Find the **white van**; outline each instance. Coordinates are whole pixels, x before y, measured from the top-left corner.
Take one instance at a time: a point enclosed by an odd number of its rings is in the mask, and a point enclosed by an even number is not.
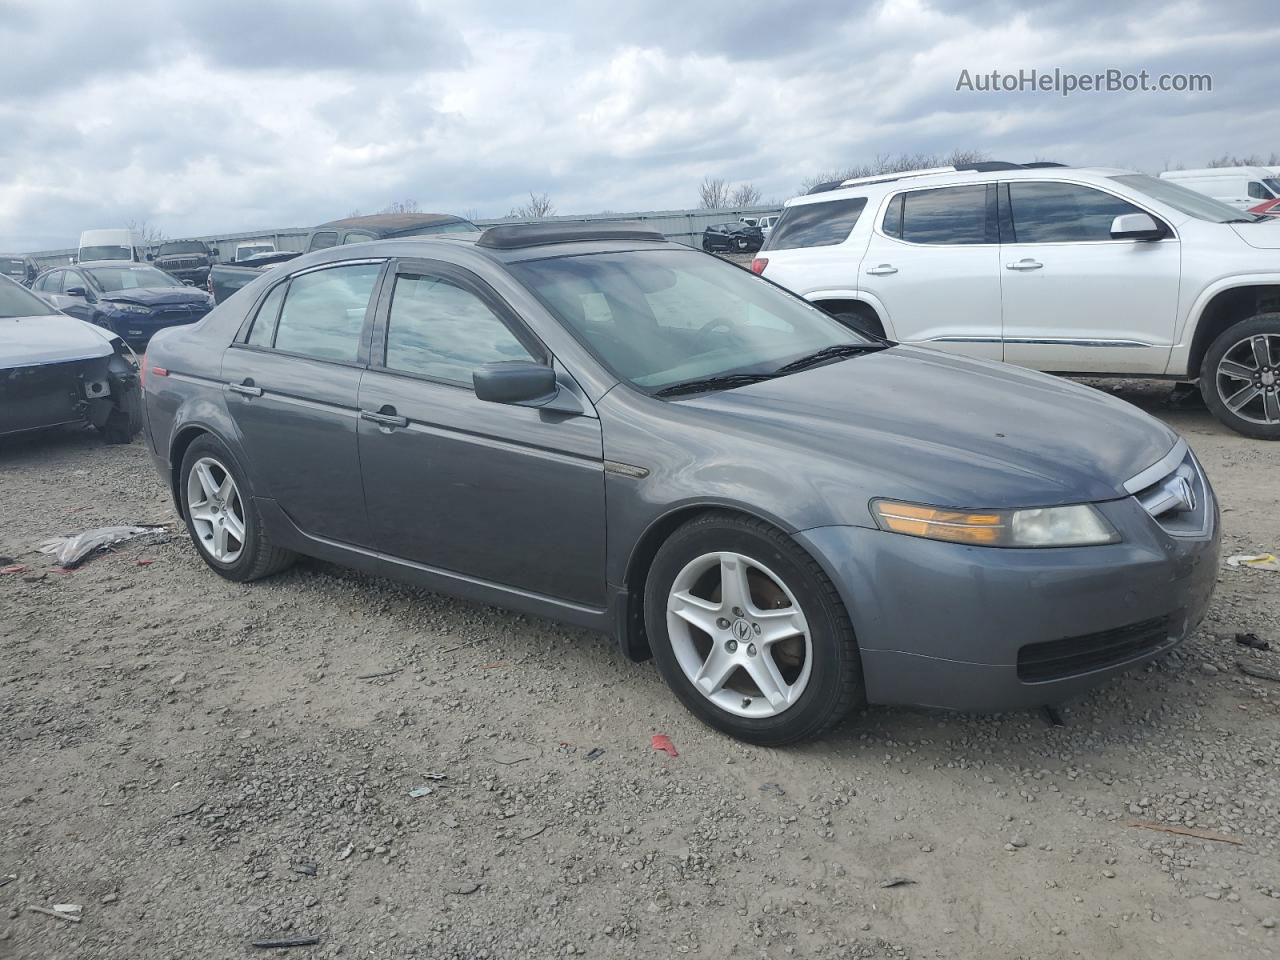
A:
[[[100,229],[83,231],[80,237],[77,258],[78,263],[97,261],[129,261],[142,262],[144,258],[144,244],[140,233],[123,228],[117,229]]]
[[[1192,170],[1177,170],[1161,172],[1160,178],[1176,182],[1180,185],[1242,209],[1248,209],[1264,201],[1280,198],[1280,181],[1273,168],[1259,167],[1223,167]]]

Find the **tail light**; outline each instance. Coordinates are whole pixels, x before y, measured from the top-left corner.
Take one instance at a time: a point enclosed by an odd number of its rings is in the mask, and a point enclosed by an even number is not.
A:
[[[752,260],[751,269],[754,274],[761,275],[763,274],[769,262],[768,258],[757,257]]]
[[[157,366],[150,366],[148,362],[148,357],[145,352],[141,359],[139,370],[139,382],[141,387],[145,390],[148,374],[159,377],[164,377],[168,376],[168,369]]]

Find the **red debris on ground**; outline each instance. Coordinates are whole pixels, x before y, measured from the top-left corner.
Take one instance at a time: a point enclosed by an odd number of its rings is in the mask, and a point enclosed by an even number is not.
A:
[[[668,754],[672,757],[678,757],[679,755],[674,745],[668,736],[664,734],[652,735],[651,742],[653,749],[662,751]]]

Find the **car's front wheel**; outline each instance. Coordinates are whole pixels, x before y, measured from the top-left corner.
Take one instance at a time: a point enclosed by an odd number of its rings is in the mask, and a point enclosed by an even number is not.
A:
[[[708,513],[679,528],[659,549],[647,579],[645,602],[646,626],[657,667],[680,700],[704,722],[741,740],[775,747],[827,732],[863,700],[860,660],[850,621],[838,593],[816,562],[787,535],[760,520],[726,513]]]
[[[1202,361],[1200,382],[1201,392],[1210,411],[1224,424],[1243,435],[1259,439],[1280,440],[1280,312],[1259,315],[1229,327],[1215,338]]]
[[[244,473],[226,446],[211,435],[203,435],[190,444],[184,456],[180,470],[180,492],[183,512],[189,532],[200,556],[219,575],[234,581],[252,581],[269,575],[290,566],[296,557],[292,552],[272,545],[267,537],[259,514],[246,484]]]
[[[746,252],[751,243],[746,238],[740,237],[735,240],[736,247],[739,252]]]

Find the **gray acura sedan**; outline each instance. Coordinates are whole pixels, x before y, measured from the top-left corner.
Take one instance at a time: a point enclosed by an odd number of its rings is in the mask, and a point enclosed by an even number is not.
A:
[[[481,234],[372,242],[315,252],[256,279],[196,324],[157,332],[143,361],[146,427],[153,456],[204,562],[222,577],[247,582],[283,569],[300,553],[608,633],[635,661],[652,657],[675,694],[706,723],[747,741],[775,745],[821,734],[864,702],[989,711],[1054,703],[1173,648],[1200,622],[1215,583],[1219,538],[1216,498],[1194,455],[1171,429],[1115,398],[1044,374],[870,339],[751,272],[640,229],[547,227],[494,227]]]

